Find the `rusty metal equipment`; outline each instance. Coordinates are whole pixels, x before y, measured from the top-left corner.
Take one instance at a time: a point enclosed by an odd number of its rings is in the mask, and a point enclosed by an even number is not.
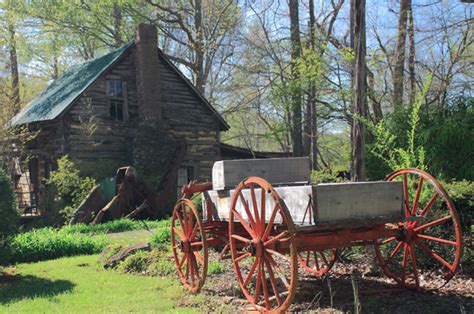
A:
[[[443,276],[442,285],[446,284],[453,276],[459,264],[462,248],[460,221],[453,203],[444,189],[432,175],[417,169],[402,169],[387,176],[386,182],[349,183],[312,185],[307,183],[271,183],[260,177],[246,177],[234,188],[223,188],[213,191],[213,183],[191,183],[182,189],[183,197],[176,203],[171,220],[171,239],[174,258],[179,276],[184,286],[191,292],[198,293],[205,283],[210,247],[223,247],[221,255],[230,254],[236,276],[245,297],[256,310],[281,312],[288,309],[296,292],[299,268],[316,276],[324,276],[337,260],[337,249],[363,245],[373,245],[383,272],[403,287],[417,289],[426,288],[426,284],[431,278]],[[202,211],[192,202],[192,197],[202,194]],[[244,177],[249,174],[244,171],[253,167],[245,167],[236,172]],[[279,178],[268,175],[273,181],[282,182]],[[297,207],[306,202],[302,208]]]

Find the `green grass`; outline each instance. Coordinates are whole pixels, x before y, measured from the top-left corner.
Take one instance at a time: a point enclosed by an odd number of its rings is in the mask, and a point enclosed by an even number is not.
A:
[[[71,225],[63,227],[62,230],[69,233],[96,234],[100,234],[113,233],[136,230],[147,229],[153,229],[159,227],[164,223],[161,221],[145,221],[133,220],[125,218],[120,219],[104,223],[92,225],[82,224]]]
[[[202,304],[202,295],[192,296],[184,292],[177,278],[171,277],[149,277],[121,274],[111,271],[105,271],[97,265],[97,255],[64,258],[31,264],[21,264],[17,266],[18,281],[7,285],[0,285],[0,313],[123,313],[138,312],[142,313],[173,312],[185,313],[190,312],[198,312],[201,310],[194,308],[178,308],[184,304]]]

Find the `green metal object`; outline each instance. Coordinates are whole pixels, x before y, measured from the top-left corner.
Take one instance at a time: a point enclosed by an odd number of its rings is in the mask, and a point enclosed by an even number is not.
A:
[[[106,70],[125,53],[128,49],[134,45],[132,42],[118,49],[95,59],[70,67],[57,79],[52,82],[38,97],[33,100],[19,113],[9,122],[11,127],[34,122],[52,120],[59,116],[72,105],[77,98]]]
[[[107,201],[109,201],[115,196],[116,192],[115,181],[115,177],[108,177],[99,181],[100,189],[102,198]]]

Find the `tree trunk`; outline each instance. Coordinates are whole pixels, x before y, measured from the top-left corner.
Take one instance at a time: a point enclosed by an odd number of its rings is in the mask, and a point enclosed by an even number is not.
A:
[[[122,30],[122,12],[120,7],[115,3],[113,5],[114,31],[113,35],[114,39],[114,47],[117,48],[121,47],[123,44],[123,42],[121,34]]]
[[[408,12],[408,26],[409,48],[408,64],[409,76],[409,101],[412,106],[415,103],[416,91],[415,62],[415,46],[414,29],[413,10],[411,0],[407,0],[409,1]]]
[[[298,70],[296,66],[296,60],[301,56],[301,44],[299,28],[299,19],[298,0],[290,0],[289,3],[290,15],[291,47],[291,54],[292,64],[291,69],[292,75],[292,79],[295,83],[292,91],[292,126],[291,131],[293,150],[293,156],[302,156],[302,121],[301,117],[302,113],[301,104],[301,94],[298,82],[299,82],[299,77]]]
[[[393,81],[393,103],[395,107],[399,106],[403,104],[404,80],[405,47],[406,45],[407,18],[407,13],[410,0],[400,0],[400,8],[398,24],[398,32],[397,43],[395,53],[395,63],[392,77]]]
[[[205,82],[204,77],[204,54],[202,45],[203,43],[202,20],[202,4],[201,0],[195,0],[195,15],[194,17],[196,34],[195,43],[195,85],[199,91],[203,94],[205,90],[204,85]]]
[[[317,120],[316,103],[315,99],[316,95],[316,87],[314,83],[313,83],[310,89],[310,93],[309,97],[310,101],[309,103],[310,109],[310,125],[311,123],[310,131],[310,153],[311,169],[318,170],[318,137]],[[315,33],[316,21],[314,13],[314,0],[309,0],[310,26],[310,42],[312,50],[315,51]]]
[[[9,46],[10,69],[12,81],[12,88],[10,106],[9,110],[11,115],[15,115],[19,112],[20,108],[20,92],[19,75],[17,53],[15,25],[13,21],[9,18],[8,21],[8,29],[10,37]]]
[[[354,41],[353,44],[355,56],[353,74],[352,76],[353,80],[353,114],[357,117],[365,117],[366,111],[366,79],[365,56],[366,45],[365,24],[365,0],[354,0],[351,9],[354,20],[353,37]],[[352,124],[352,145],[353,181],[365,181],[364,143],[364,123],[357,118],[354,118]]]

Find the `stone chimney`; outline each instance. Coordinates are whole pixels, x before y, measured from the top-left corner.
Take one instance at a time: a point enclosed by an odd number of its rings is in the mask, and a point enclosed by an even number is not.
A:
[[[135,43],[136,45],[136,72],[137,82],[138,100],[140,120],[144,123],[150,125],[156,124],[162,117],[162,109],[160,103],[159,67],[157,45],[157,31],[155,26],[143,23],[137,26]]]

